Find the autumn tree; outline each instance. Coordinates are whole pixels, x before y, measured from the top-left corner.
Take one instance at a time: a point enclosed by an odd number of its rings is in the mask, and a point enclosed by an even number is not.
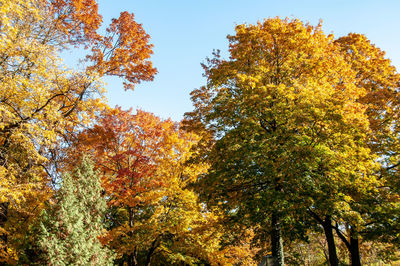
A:
[[[369,198],[379,183],[371,173],[375,167],[373,157],[366,143],[369,127],[365,107],[359,100],[365,94],[365,90],[354,83],[355,72],[343,57],[332,36],[323,34],[320,24],[315,27],[295,20],[272,18],[254,25],[238,25],[234,36],[228,36],[230,59],[224,60],[217,55],[204,66],[208,84],[191,93],[196,110],[186,114],[188,128],[205,130],[207,140],[210,134],[214,135],[203,155],[211,165],[209,172],[201,180],[203,192],[213,203],[223,205],[229,215],[235,215],[237,219],[245,219],[258,226],[271,237],[271,247],[276,265],[283,265],[282,228],[298,231],[300,238],[307,225],[302,226],[301,219],[315,219],[323,228],[328,241],[330,264],[338,265],[331,218],[340,219],[359,224],[357,209],[348,202],[363,202],[360,198]]]
[[[400,76],[389,59],[385,58],[385,52],[370,42],[364,35],[351,33],[334,41],[340,48],[344,58],[356,73],[354,81],[357,87],[362,88],[366,93],[358,100],[365,105],[371,131],[368,134],[368,145],[378,158],[379,166],[376,173],[381,183],[378,193],[375,198],[377,204],[371,204],[363,213],[366,226],[362,226],[358,228],[351,228],[348,236],[336,226],[335,229],[349,250],[352,258],[359,261],[358,245],[362,237],[370,240],[396,244],[399,232],[399,207],[398,203],[399,193],[397,180],[399,163],[398,155],[399,142],[398,112],[399,108],[398,91],[400,83]]]
[[[17,248],[25,230],[33,219],[39,214],[44,202],[51,194],[50,177],[54,172],[54,161],[60,146],[68,140],[70,134],[89,122],[93,113],[104,105],[102,95],[104,91],[98,81],[103,75],[113,75],[125,79],[127,88],[131,88],[142,80],[151,80],[156,71],[149,60],[152,50],[152,45],[148,43],[149,37],[140,25],[134,21],[133,14],[123,12],[119,18],[112,21],[104,36],[98,33],[102,20],[97,10],[97,4],[94,0],[80,1],[76,0],[22,1],[2,1],[0,8],[0,31],[2,36],[0,44],[0,110],[1,114],[0,129],[0,221],[1,247],[0,260],[15,261],[17,257]],[[86,68],[80,71],[65,69],[59,55],[60,50],[73,49],[75,46],[87,49]]]
[[[191,264],[201,261],[217,263],[234,261],[234,258],[228,259],[220,244],[220,239],[223,234],[217,213],[208,209],[198,201],[197,195],[188,185],[194,182],[200,174],[206,173],[207,163],[190,162],[190,158],[197,152],[193,148],[198,141],[198,136],[192,133],[186,133],[175,123],[170,120],[162,120],[152,114],[139,110],[134,114],[130,111],[124,111],[119,108],[106,110],[100,114],[95,125],[79,134],[75,144],[70,150],[71,158],[77,154],[89,152],[94,155],[97,166],[103,177],[103,184],[110,209],[107,219],[109,230],[103,241],[118,253],[118,263],[126,262],[130,265],[149,265],[151,261],[163,263],[178,263],[183,262]],[[238,260],[242,259],[246,252],[239,252],[247,248],[238,244]]]

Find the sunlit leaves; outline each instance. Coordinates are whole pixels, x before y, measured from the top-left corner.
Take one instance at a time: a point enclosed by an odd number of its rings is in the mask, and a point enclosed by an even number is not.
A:
[[[142,81],[148,81],[152,80],[156,70],[149,59],[152,52],[152,45],[148,43],[150,36],[143,30],[142,25],[134,21],[134,14],[123,11],[118,19],[114,19],[107,29],[107,35],[96,41],[92,49],[93,54],[87,58],[94,62],[94,66],[90,68],[100,72],[103,75],[110,75],[124,78],[127,81],[124,83],[125,89],[133,89],[134,85]]]
[[[110,229],[107,236],[103,237],[103,242],[113,248],[121,258],[134,258],[140,261],[147,257],[175,262],[183,261],[194,262],[200,259],[209,259],[218,250],[221,233],[216,231],[214,224],[217,218],[198,201],[196,193],[189,189],[188,185],[196,180],[199,176],[207,171],[207,163],[194,163],[189,160],[197,152],[193,149],[199,139],[194,133],[186,133],[175,123],[170,120],[162,120],[152,114],[139,110],[134,114],[130,111],[124,111],[119,108],[106,110],[98,117],[98,121],[94,127],[83,132],[78,136],[77,143],[71,151],[71,155],[82,152],[90,152],[95,155],[97,166],[103,176],[103,184],[110,209],[114,210]]]
[[[126,79],[128,87],[143,80],[151,80],[156,71],[151,65],[149,58],[152,46],[148,43],[149,37],[133,19],[133,15],[125,13],[118,19],[114,20],[106,36],[102,36],[98,31],[102,21],[98,11],[96,1],[67,0],[41,1],[3,1],[0,8],[0,27],[1,31],[0,50],[0,111],[1,115],[0,126],[1,202],[1,212],[7,213],[4,221],[0,222],[0,228],[8,227],[11,231],[21,231],[7,238],[3,233],[1,240],[8,243],[7,250],[12,250],[12,243],[22,243],[15,240],[23,236],[22,227],[26,228],[41,208],[43,199],[51,195],[48,188],[53,180],[49,179],[58,174],[56,161],[60,156],[60,147],[70,140],[72,134],[91,122],[94,113],[104,108],[104,90],[101,85],[100,78],[105,75],[115,75]],[[60,50],[71,49],[82,47],[89,51],[106,48],[111,51],[105,55],[96,53],[96,58],[89,67],[82,71],[70,70],[63,65],[59,55]],[[8,217],[19,217],[23,222],[11,221]]]
[[[307,211],[307,207],[318,210],[323,215],[330,213],[359,225],[362,219],[354,202],[361,203],[364,196],[371,196],[379,182],[372,174],[377,165],[366,142],[370,132],[367,107],[361,100],[369,91],[365,88],[357,85],[357,71],[348,62],[331,35],[324,35],[319,24],[314,27],[294,19],[271,18],[253,25],[237,25],[235,34],[229,37],[230,58],[225,60],[217,56],[204,66],[208,80],[207,86],[194,91],[192,95],[196,110],[187,114],[188,129],[206,128],[215,138],[215,144],[211,141],[204,152],[211,165],[209,174],[201,180],[203,193],[209,196],[210,202],[222,205],[228,210],[235,210],[234,214],[244,220],[251,218],[253,223],[264,226],[271,213],[277,212],[284,219]]]

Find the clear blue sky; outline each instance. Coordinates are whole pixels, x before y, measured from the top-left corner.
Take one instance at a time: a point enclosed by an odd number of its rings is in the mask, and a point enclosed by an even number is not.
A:
[[[170,117],[174,120],[178,121],[182,119],[184,113],[192,109],[189,92],[205,83],[200,64],[206,57],[211,55],[212,49],[219,49],[226,55],[228,43],[225,35],[232,34],[236,24],[249,23],[254,23],[265,18],[278,16],[283,17],[295,17],[303,21],[307,21],[314,25],[322,18],[325,33],[334,33],[336,37],[345,35],[350,32],[363,33],[376,45],[387,52],[387,56],[399,70],[400,65],[400,0],[394,0],[325,0],[290,0],[275,1],[263,0],[200,0],[196,1],[184,0],[99,0],[99,8],[105,23],[109,23],[112,17],[118,17],[120,12],[125,11],[133,12],[137,22],[142,23],[145,30],[151,37],[151,41],[154,45],[154,53],[152,60],[159,72],[153,82],[139,84],[133,92],[129,91],[125,92],[122,88],[122,84],[115,79],[107,79],[107,97],[111,106],[119,105],[126,109],[132,107],[152,112],[164,118]]]

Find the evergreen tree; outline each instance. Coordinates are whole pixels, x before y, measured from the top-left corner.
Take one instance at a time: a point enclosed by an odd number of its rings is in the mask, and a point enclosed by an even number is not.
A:
[[[56,196],[56,203],[43,213],[41,225],[41,233],[39,239],[39,244],[44,251],[44,259],[50,265],[112,265],[113,257],[108,249],[101,246],[98,238],[103,232],[102,218],[106,209],[106,204],[101,195],[101,184],[99,176],[94,170],[92,161],[84,156],[80,165],[70,174],[66,174],[63,179],[63,183]]]

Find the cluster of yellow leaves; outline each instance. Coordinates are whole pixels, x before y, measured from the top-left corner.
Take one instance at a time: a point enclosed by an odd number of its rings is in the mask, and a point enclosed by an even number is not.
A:
[[[248,129],[252,127],[263,131],[256,135],[276,134],[267,147],[271,150],[281,149],[277,146],[285,145],[285,153],[275,158],[274,169],[292,169],[287,167],[293,160],[293,156],[297,153],[302,157],[307,150],[325,154],[325,164],[330,156],[331,166],[338,170],[324,173],[327,180],[341,184],[349,182],[351,174],[356,172],[361,184],[366,181],[361,177],[374,167],[368,147],[360,145],[369,133],[369,124],[368,117],[365,113],[366,107],[357,100],[366,94],[366,89],[354,83],[355,71],[346,61],[334,41],[332,35],[326,36],[321,29],[321,25],[314,27],[296,20],[274,18],[255,25],[238,25],[234,36],[229,36],[231,57],[230,61],[218,60],[207,69],[209,85],[196,94],[196,100],[205,105],[213,105],[213,110],[206,115],[214,128],[222,131],[227,127]],[[278,142],[285,139],[286,143]],[[213,96],[205,98],[205,95]],[[319,158],[314,159],[317,163]]]
[[[359,101],[366,106],[366,113],[368,117],[371,131],[369,135],[369,143],[371,148],[380,156],[384,155],[388,158],[387,162],[388,166],[395,164],[399,161],[398,156],[393,156],[399,148],[399,141],[397,137],[399,130],[397,123],[399,120],[399,103],[398,90],[400,83],[400,75],[396,70],[389,59],[385,58],[385,52],[381,50],[369,41],[364,35],[352,33],[348,35],[340,38],[335,41],[340,48],[345,59],[356,72],[356,78],[355,83],[358,88],[362,88],[366,93]]]

